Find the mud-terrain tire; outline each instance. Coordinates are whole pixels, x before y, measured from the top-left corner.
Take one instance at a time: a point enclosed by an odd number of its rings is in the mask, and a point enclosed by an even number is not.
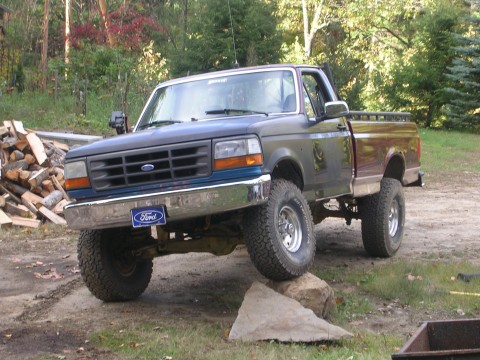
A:
[[[134,299],[141,295],[147,287],[151,278],[153,267],[153,259],[136,259],[131,255],[131,251],[126,251],[126,247],[129,240],[130,232],[130,228],[114,228],[116,229],[92,230],[81,231],[78,246],[78,259],[82,277],[87,287],[97,298],[106,302],[117,301],[125,301]]]
[[[360,208],[362,220],[361,222],[362,238],[365,250],[370,256],[377,257],[390,257],[394,255],[400,247],[403,238],[405,219],[405,199],[402,185],[398,180],[390,178],[384,178],[381,182],[381,189],[379,193],[363,198],[360,204]]]
[[[314,259],[316,248],[311,211],[306,200],[297,186],[287,180],[273,180],[268,203],[250,209],[246,212],[244,228],[245,242],[252,261],[260,273],[270,279],[278,281],[291,279],[307,272]]]

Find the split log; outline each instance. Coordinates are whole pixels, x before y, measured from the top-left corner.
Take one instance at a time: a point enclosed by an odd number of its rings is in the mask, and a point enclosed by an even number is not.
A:
[[[25,160],[31,165],[33,165],[34,164],[36,160],[34,156],[30,154],[26,153],[28,154],[25,154]]]
[[[16,168],[15,169],[11,169],[5,172],[5,178],[11,181],[19,182],[19,178],[20,170]]]
[[[6,227],[10,227],[12,224],[12,219],[8,216],[7,216],[3,210],[0,210],[0,228]]]
[[[52,210],[52,211],[57,214],[63,214],[63,211],[64,207],[70,203],[70,201],[65,199],[62,199],[59,203],[58,202]]]
[[[9,137],[11,136],[3,138],[1,146],[2,146],[2,149],[8,149],[12,147],[14,147],[15,143],[19,140],[15,137]]]
[[[29,188],[30,184],[28,183],[28,179],[33,175],[31,175],[31,171],[25,170],[21,170],[19,176],[19,181],[22,186],[28,186]]]
[[[42,181],[46,180],[48,178],[49,174],[49,169],[45,168],[42,168],[42,169],[36,172],[29,178],[28,183],[30,184],[32,189],[39,188],[40,188]]]
[[[21,140],[26,138],[27,134],[27,131],[24,129],[23,124],[21,121],[13,120],[11,122],[16,134],[17,138]]]
[[[29,165],[28,161],[24,159],[10,163],[6,164],[5,164],[3,168],[6,171],[13,169],[25,170],[28,169]]]
[[[42,182],[42,189],[50,193],[56,190],[55,189],[55,188],[52,181],[47,179],[43,181]]]
[[[19,141],[15,142],[14,147],[20,151],[24,152],[23,151],[29,146],[29,143],[27,139],[23,139],[21,140],[17,140]]]
[[[11,188],[12,183],[1,182],[0,186],[0,190],[5,194],[5,193],[10,195],[11,199],[18,204],[21,204],[22,202],[19,197],[18,197],[11,191],[7,188]]]
[[[23,160],[25,158],[25,154],[21,151],[19,150],[15,150],[10,153],[10,160],[13,161]]]
[[[61,192],[57,190],[55,190],[55,191],[51,193],[46,197],[41,200],[36,204],[35,205],[37,209],[37,210],[42,206],[43,206],[49,209],[53,208],[55,205],[63,199],[63,196]]]
[[[12,122],[8,120],[4,120],[6,121],[3,121],[4,126],[8,128],[10,136],[14,138],[17,138],[16,131],[15,133],[15,128],[13,126]]]
[[[5,126],[1,126],[0,129],[0,138],[1,138],[7,135],[8,133],[9,135],[9,131],[7,127]]]
[[[37,212],[36,204],[40,202],[43,198],[29,191],[28,191],[21,195],[21,202],[24,205],[31,211],[36,215],[37,215],[38,211]]]
[[[40,213],[46,218],[51,221],[55,224],[60,225],[67,225],[67,224],[66,220],[53,212],[45,207],[46,206],[41,206],[38,210],[39,214]]]
[[[41,222],[40,220],[24,218],[17,216],[13,216],[11,217],[12,223],[13,225],[18,226],[24,227],[39,228],[41,224]]]
[[[50,177],[53,183],[57,189],[58,190],[61,192],[62,192],[63,198],[67,200],[68,201],[70,201],[70,199],[59,180],[58,180],[56,176],[52,176]]]
[[[0,196],[0,208],[3,208],[5,206],[7,198],[6,199],[5,193],[4,195]],[[6,195],[9,196],[7,193]]]
[[[31,149],[39,165],[41,165],[45,163],[47,159],[47,155],[45,154],[45,150],[42,142],[38,136],[34,133],[28,133],[26,137],[29,143]]]
[[[25,218],[34,218],[35,216],[26,206],[22,205],[17,205],[7,202],[4,207],[4,210],[8,213],[12,215],[16,215]]]

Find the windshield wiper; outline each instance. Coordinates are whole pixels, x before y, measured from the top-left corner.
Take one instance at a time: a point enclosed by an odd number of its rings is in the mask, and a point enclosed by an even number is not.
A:
[[[144,129],[150,127],[156,127],[160,126],[171,125],[176,123],[180,123],[183,121],[171,120],[155,120],[155,121],[148,123],[140,125],[138,127],[139,130]]]
[[[238,109],[226,108],[224,109],[217,109],[209,110],[205,111],[205,114],[208,115],[224,114],[229,115],[236,112],[241,113],[247,113],[262,114],[266,116],[270,115],[266,112],[244,109]]]

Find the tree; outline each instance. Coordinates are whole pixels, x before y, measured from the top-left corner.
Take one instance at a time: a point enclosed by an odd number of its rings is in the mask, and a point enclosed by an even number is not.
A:
[[[169,68],[172,75],[177,76],[222,69],[232,68],[235,64],[235,58],[241,66],[273,63],[279,61],[281,55],[280,50],[281,39],[276,29],[275,6],[274,2],[269,0],[230,0],[231,22],[229,12],[229,2],[222,0],[190,0],[189,5],[188,33],[185,50],[180,46],[170,50]],[[232,37],[232,23],[234,37]]]
[[[48,46],[49,14],[49,0],[44,0],[44,11],[42,31],[43,36],[41,56],[41,61],[40,66],[42,74],[41,88],[42,92],[46,90],[47,82],[47,60]]]
[[[456,55],[452,66],[448,68],[447,76],[452,82],[451,86],[445,89],[449,99],[445,113],[449,119],[445,123],[445,127],[458,128],[475,128],[480,131],[480,11],[480,0],[473,0],[469,10],[470,16],[465,18],[464,30],[464,34],[457,37],[458,41],[457,46],[453,47]]]
[[[406,50],[393,66],[388,79],[376,77],[378,96],[385,96],[385,102],[393,110],[400,110],[411,111],[416,121],[421,122],[427,127],[432,126],[435,120],[441,116],[441,111],[447,100],[443,90],[449,81],[444,74],[448,66],[450,66],[453,58],[452,45],[454,41],[453,34],[457,26],[461,8],[458,3],[446,1],[438,1],[436,7],[422,10],[420,17],[415,21],[415,36],[411,42],[411,48]]]

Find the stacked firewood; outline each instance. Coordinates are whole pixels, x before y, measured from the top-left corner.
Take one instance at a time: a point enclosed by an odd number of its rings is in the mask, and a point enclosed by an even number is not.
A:
[[[11,225],[36,228],[45,222],[51,222],[65,226],[66,222],[63,216],[63,208],[70,200],[64,189],[64,159],[69,147],[56,141],[50,141],[39,138],[34,131],[24,129],[22,121],[10,120],[12,121],[3,121],[3,126],[0,126],[0,160],[1,168],[0,191],[0,228]]]

